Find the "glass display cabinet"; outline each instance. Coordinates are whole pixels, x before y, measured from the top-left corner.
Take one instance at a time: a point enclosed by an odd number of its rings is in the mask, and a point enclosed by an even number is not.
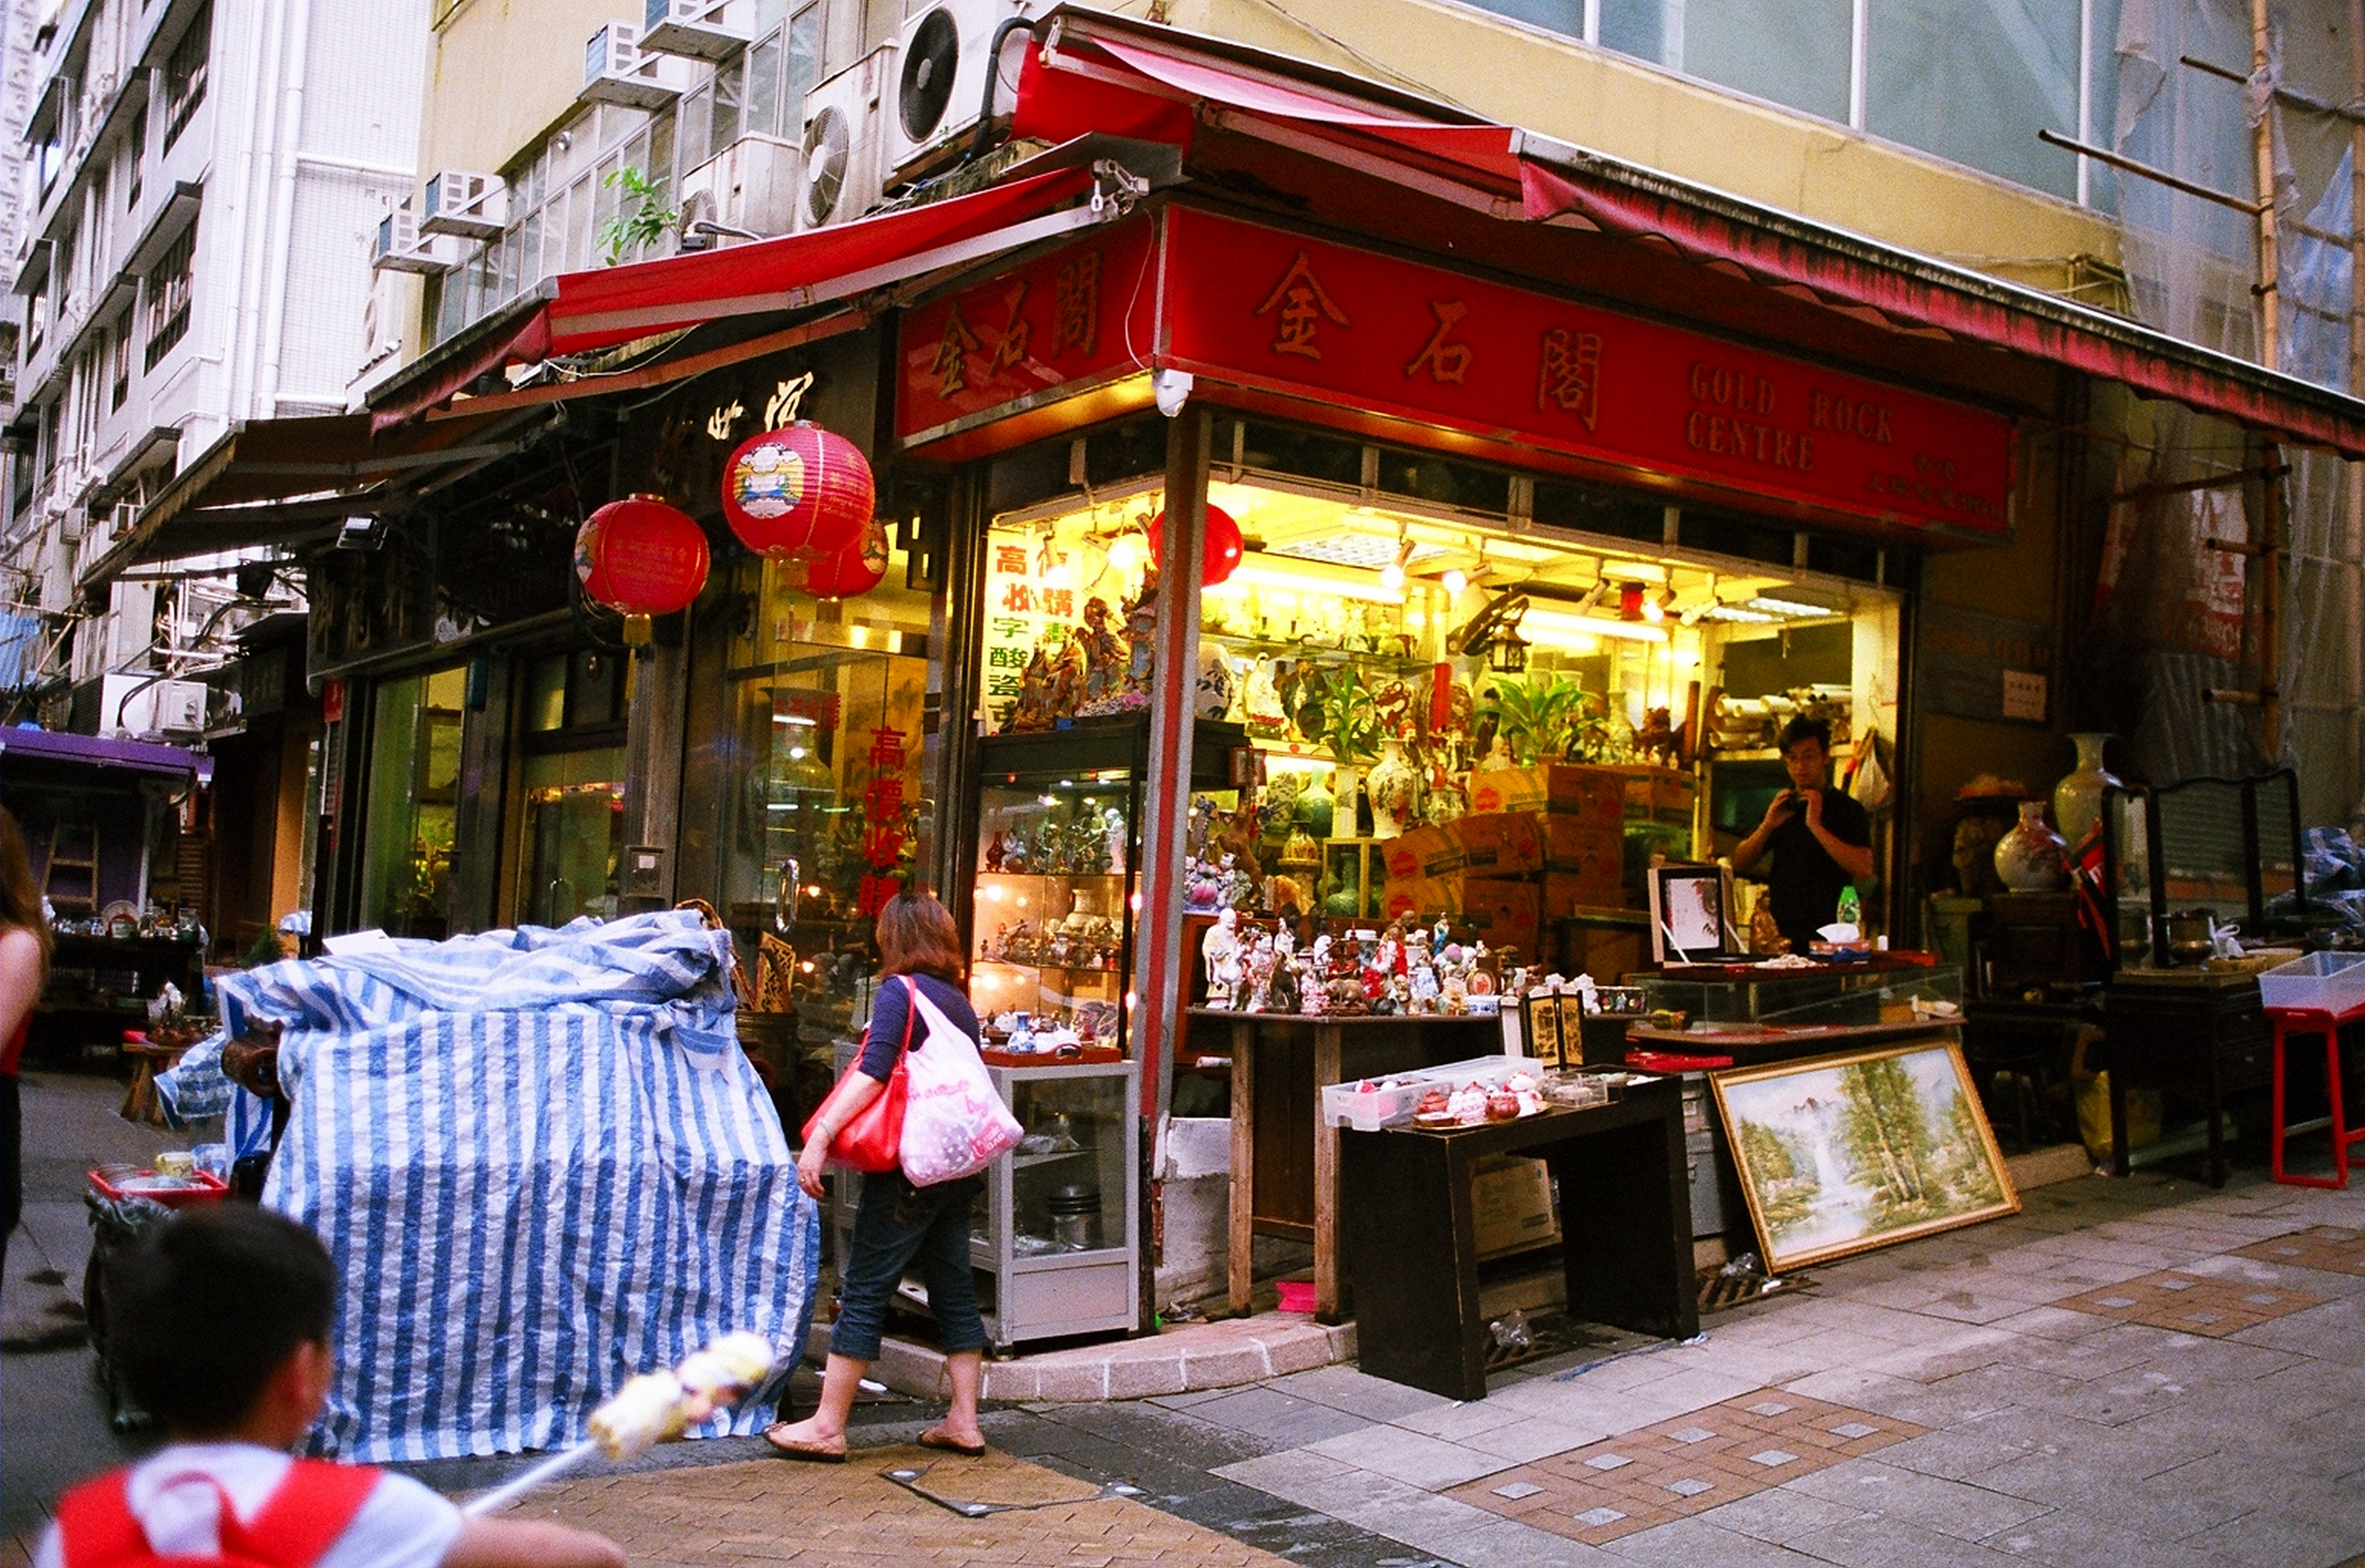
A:
[[[2310,924],[2295,772],[2281,769],[2240,779],[2196,778],[2168,786],[2104,791],[2105,903],[2116,913],[2118,966],[2122,969],[2193,964],[2208,954],[2208,924],[2234,924],[2247,940],[2303,935]]]
[[[1016,1150],[990,1169],[975,1216],[971,1248],[986,1327],[994,1345],[1137,1327],[1138,1320],[1138,1064],[1119,1061],[989,1069],[1026,1133]]]
[[[1866,965],[1801,973],[1737,971],[1732,979],[1644,977],[1641,985],[1649,1009],[1682,1011],[1694,1025],[1726,1025],[1748,1024],[1776,1027],[1855,1026],[1930,1021],[1958,1024],[1963,998],[1963,970],[1957,966]]]

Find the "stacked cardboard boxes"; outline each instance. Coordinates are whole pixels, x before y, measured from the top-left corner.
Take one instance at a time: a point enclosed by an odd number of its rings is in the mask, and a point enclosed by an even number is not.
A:
[[[1385,912],[1390,918],[1429,919],[1444,913],[1459,931],[1531,956],[1541,953],[1541,939],[1556,922],[1585,909],[1622,908],[1639,903],[1639,882],[1628,877],[1626,840],[1635,828],[1690,820],[1692,780],[1666,769],[1551,766],[1479,773],[1472,782],[1473,813],[1441,826],[1423,827],[1387,842]]]

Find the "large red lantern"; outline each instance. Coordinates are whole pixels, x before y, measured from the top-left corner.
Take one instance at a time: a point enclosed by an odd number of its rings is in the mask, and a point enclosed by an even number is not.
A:
[[[818,599],[837,599],[859,596],[877,587],[883,580],[890,564],[889,545],[884,528],[876,519],[870,521],[856,543],[835,554],[809,562],[805,568],[805,589]]]
[[[1237,522],[1222,510],[1211,504],[1205,508],[1205,525],[1203,555],[1203,586],[1213,587],[1227,581],[1242,558],[1243,538]],[[1148,533],[1152,560],[1162,566],[1162,531],[1165,514],[1162,510],[1149,523]]]
[[[827,559],[857,543],[874,511],[875,484],[869,464],[858,449],[840,436],[805,421],[757,435],[734,450],[723,478],[722,506],[732,531],[751,550],[771,557],[807,561]]]
[[[625,616],[625,642],[643,645],[650,640],[650,618],[683,610],[695,600],[707,580],[711,554],[703,530],[687,514],[652,496],[633,495],[599,508],[580,527],[576,543],[576,569],[587,598]]]

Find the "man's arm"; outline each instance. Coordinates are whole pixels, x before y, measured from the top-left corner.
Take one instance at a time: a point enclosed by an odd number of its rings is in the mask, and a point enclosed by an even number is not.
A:
[[[1826,826],[1822,819],[1822,804],[1826,790],[1808,791],[1807,824],[1819,845],[1855,881],[1869,880],[1873,874],[1874,859],[1869,845],[1855,845],[1840,838]]]
[[[627,1568],[628,1559],[622,1549],[601,1535],[550,1522],[508,1518],[469,1518],[443,1559],[441,1568]]]
[[[1790,815],[1790,791],[1785,790],[1775,797],[1759,826],[1735,848],[1732,857],[1735,873],[1748,874],[1765,854],[1772,833],[1788,821]]]

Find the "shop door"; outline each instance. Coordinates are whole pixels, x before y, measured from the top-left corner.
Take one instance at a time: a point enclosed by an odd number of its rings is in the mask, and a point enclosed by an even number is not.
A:
[[[452,879],[465,678],[462,666],[379,683],[374,700],[364,819],[360,923],[398,936],[441,939],[450,935]]]
[[[617,911],[624,823],[626,659],[610,650],[588,650],[533,658],[524,667],[516,866],[511,919],[518,923],[558,926],[585,914],[610,919]]]

